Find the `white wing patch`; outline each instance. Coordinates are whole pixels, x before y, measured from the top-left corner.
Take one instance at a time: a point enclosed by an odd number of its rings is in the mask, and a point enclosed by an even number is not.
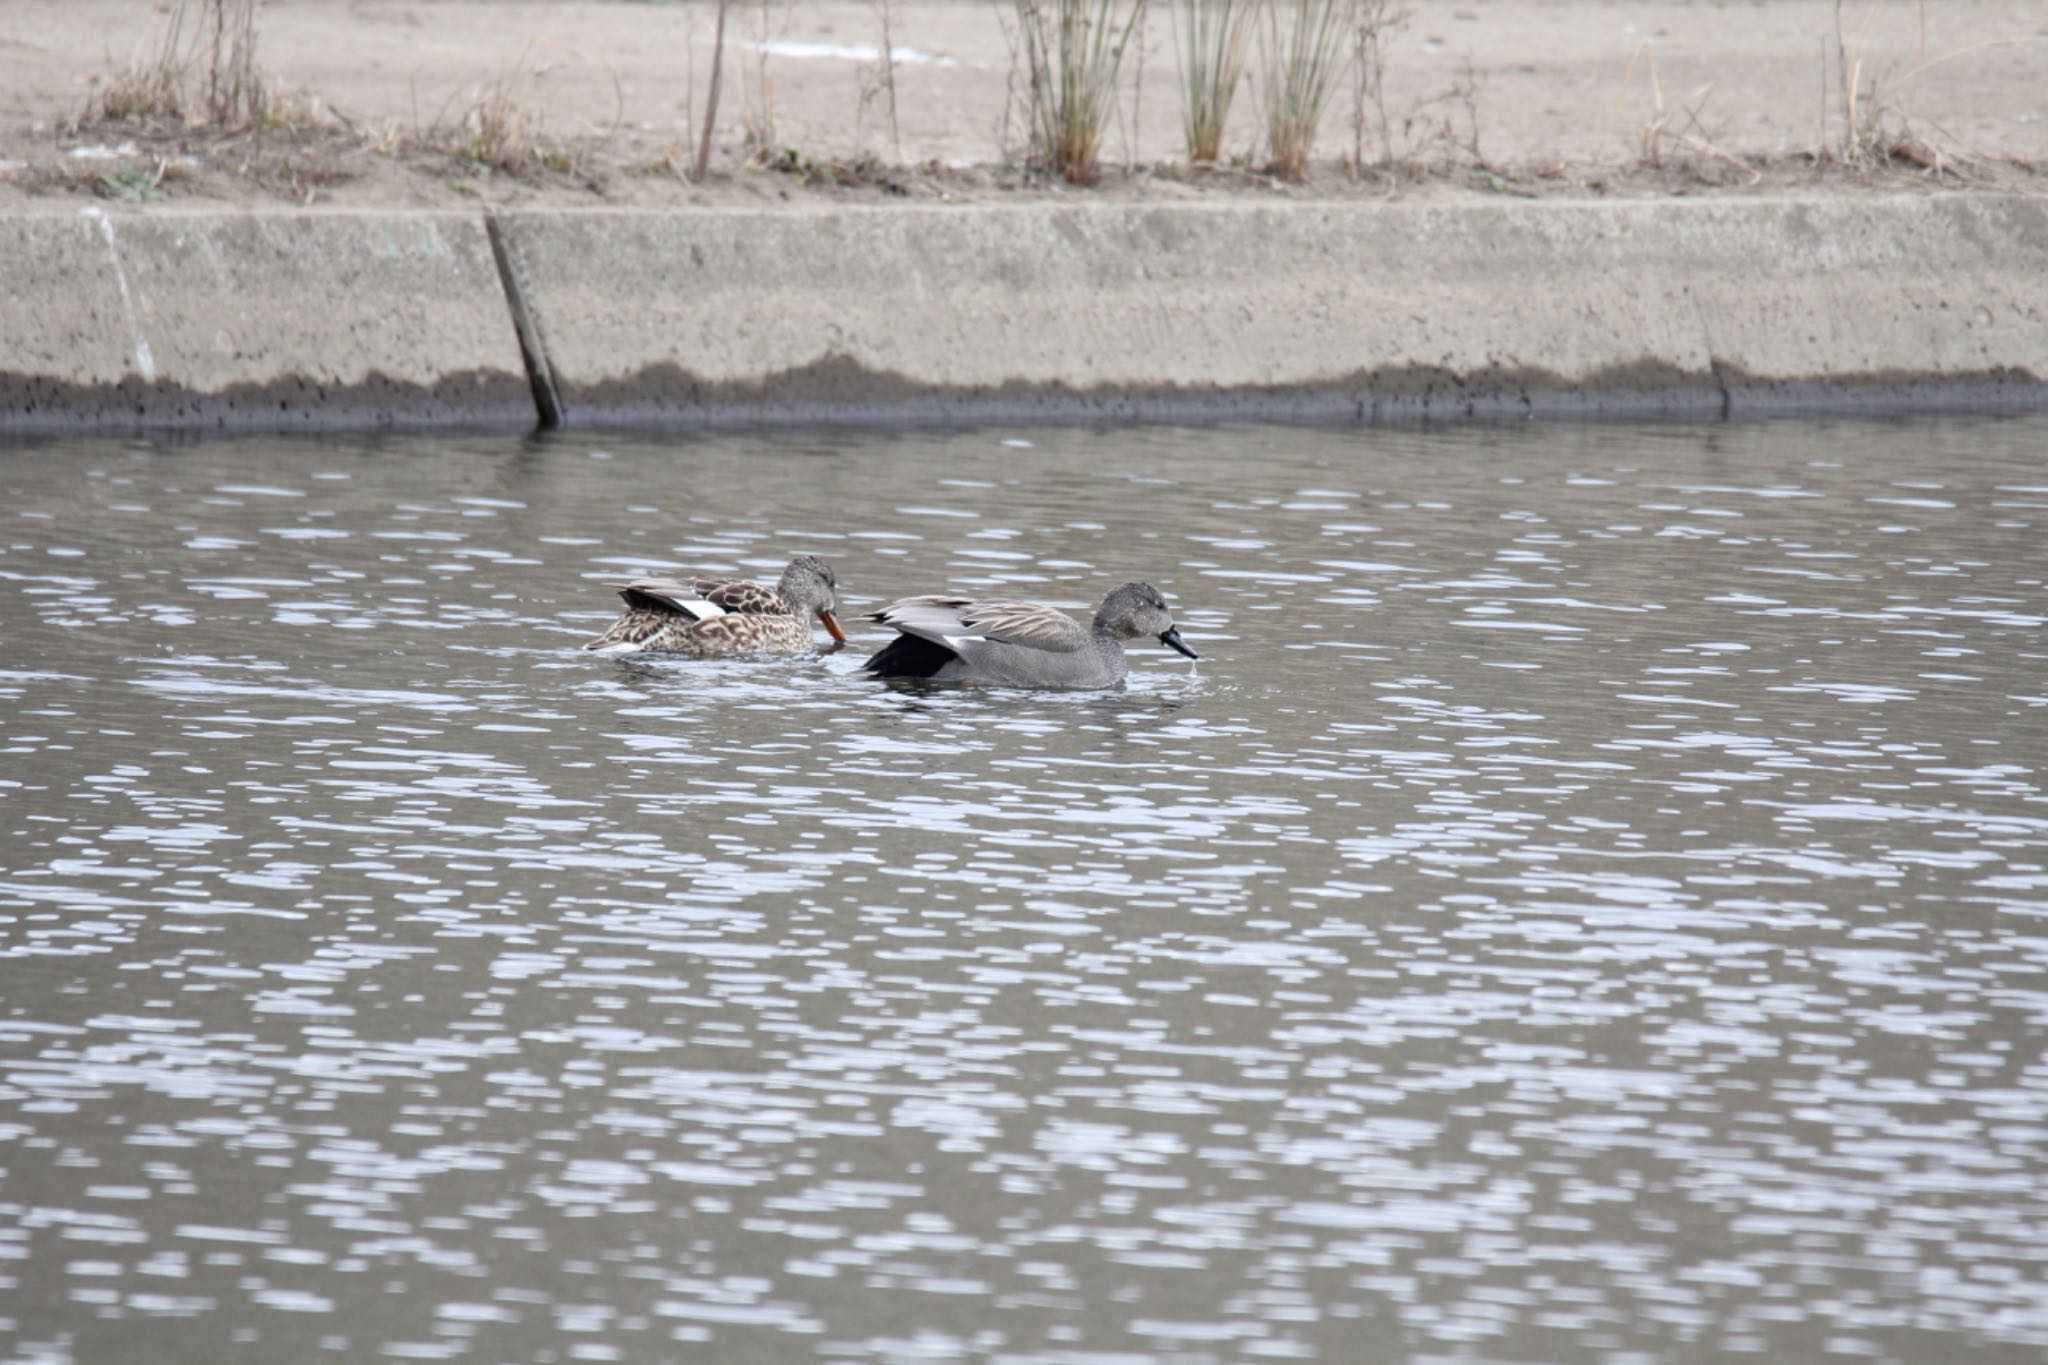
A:
[[[984,642],[987,637],[980,635],[965,635],[961,636],[945,635],[943,637],[947,645],[957,652],[962,645],[977,642]]]
[[[678,598],[673,600],[676,606],[699,621],[703,621],[721,617],[727,614],[722,608],[707,600]]]

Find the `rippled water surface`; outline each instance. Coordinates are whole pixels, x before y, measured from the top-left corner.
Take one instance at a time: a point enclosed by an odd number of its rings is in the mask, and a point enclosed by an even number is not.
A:
[[[2048,1343],[2048,459],[2048,419],[1881,424],[974,432],[656,440],[598,437],[12,446],[0,458],[0,1337],[16,1361],[746,1361],[2039,1360]],[[954,587],[1088,607],[1114,582],[1145,576],[1169,594],[1199,666],[1146,644],[1123,691],[1082,696],[887,688],[855,674],[864,650],[775,662],[621,664],[577,651],[614,614],[606,582],[658,567],[773,573],[797,550],[832,558],[852,616],[896,595]]]

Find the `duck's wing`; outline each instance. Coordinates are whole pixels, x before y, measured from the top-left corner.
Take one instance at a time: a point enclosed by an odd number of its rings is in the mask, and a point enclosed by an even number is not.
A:
[[[1086,628],[1057,609],[1038,604],[996,600],[972,603],[962,614],[962,621],[974,635],[994,642],[1058,653],[1071,653],[1081,650],[1089,638]]]
[[[691,583],[697,595],[727,613],[789,615],[789,605],[775,589],[747,581],[706,578],[698,578]]]
[[[648,647],[651,641],[674,628],[688,629],[698,623],[726,615],[723,609],[702,597],[694,583],[665,578],[645,578],[617,587],[626,607],[606,633],[587,643],[583,648],[603,653],[632,653]]]
[[[660,615],[679,615],[695,622],[726,614],[727,609],[714,600],[704,589],[721,585],[719,580],[700,579],[687,581],[665,578],[646,578],[622,585],[618,590],[627,605],[628,614],[649,613]]]
[[[1087,643],[1088,632],[1077,622],[1056,609],[1042,605],[1002,600],[981,601],[940,596],[901,599],[870,617],[905,634],[917,636],[961,655],[983,641],[1056,653],[1075,653]]]

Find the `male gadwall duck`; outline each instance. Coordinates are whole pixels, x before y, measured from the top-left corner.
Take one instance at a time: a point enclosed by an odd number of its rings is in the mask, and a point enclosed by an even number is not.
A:
[[[668,652],[704,657],[757,653],[798,653],[812,648],[811,616],[815,616],[837,644],[847,639],[833,613],[837,606],[835,577],[829,565],[814,555],[800,555],[793,559],[773,589],[749,582],[705,577],[686,580],[648,578],[624,585],[618,590],[628,607],[607,633],[585,645],[586,649],[609,654]]]
[[[1010,687],[1108,688],[1126,676],[1123,642],[1151,635],[1192,660],[1199,656],[1180,637],[1162,595],[1149,584],[1131,581],[1108,593],[1088,628],[1052,607],[1011,601],[926,596],[901,599],[869,617],[897,630],[900,635],[866,662],[862,671],[883,678],[916,678]]]

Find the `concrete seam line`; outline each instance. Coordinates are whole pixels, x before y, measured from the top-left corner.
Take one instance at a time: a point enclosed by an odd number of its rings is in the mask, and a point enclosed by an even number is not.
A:
[[[528,309],[510,249],[495,213],[486,211],[482,221],[493,253],[510,316],[513,323],[535,403],[540,430],[559,430],[564,424],[564,416],[545,343],[536,319]]]

